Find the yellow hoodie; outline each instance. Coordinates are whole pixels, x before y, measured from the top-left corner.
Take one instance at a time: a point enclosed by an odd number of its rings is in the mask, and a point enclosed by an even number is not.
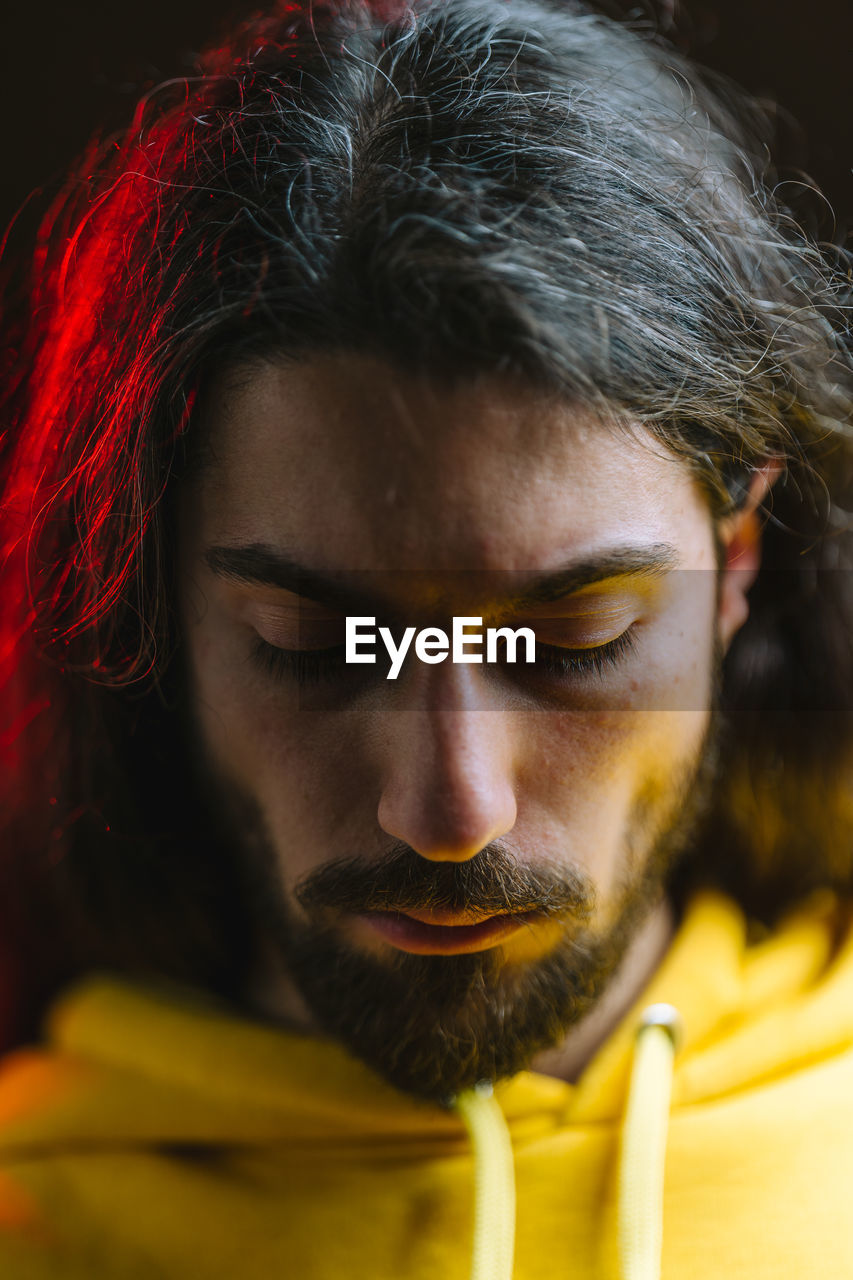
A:
[[[853,1275],[853,933],[849,911],[828,894],[817,895],[771,936],[752,943],[740,908],[716,893],[696,897],[665,960],[637,1005],[573,1085],[528,1071],[497,1087],[494,1099],[469,1094],[456,1114],[400,1096],[337,1046],[236,1018],[208,1000],[94,977],[68,994],[51,1013],[45,1046],[15,1052],[0,1069],[0,1276],[5,1280],[338,1280],[469,1280],[476,1212],[487,1239],[475,1274],[523,1280],[567,1280],[657,1275],[655,1257],[620,1260],[620,1225],[634,1194],[655,1196],[655,1148],[668,1132],[662,1187],[662,1275],[665,1280],[835,1280]],[[632,1087],[634,1116],[624,1134],[624,1115],[642,1011],[660,1001],[678,1008],[685,1028],[671,1076],[660,1040],[645,1056],[646,1081]],[[516,1196],[514,1262],[500,1255],[512,1246],[512,1173]],[[475,1147],[480,1178],[475,1209]]]

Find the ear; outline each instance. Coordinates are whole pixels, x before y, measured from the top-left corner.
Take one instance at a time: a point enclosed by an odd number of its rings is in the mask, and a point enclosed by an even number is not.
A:
[[[762,522],[760,509],[770,490],[782,471],[782,462],[773,458],[753,474],[746,500],[739,510],[719,523],[718,534],[723,554],[718,619],[718,633],[723,652],[727,650],[736,633],[745,622],[749,613],[748,593],[758,574],[761,562],[761,540]]]

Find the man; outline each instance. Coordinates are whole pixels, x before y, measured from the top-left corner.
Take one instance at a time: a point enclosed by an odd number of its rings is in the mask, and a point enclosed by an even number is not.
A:
[[[844,1208],[852,1176],[853,968],[849,914],[851,679],[848,524],[851,368],[843,343],[844,281],[779,213],[760,178],[761,141],[674,54],[574,4],[447,0],[427,5],[286,7],[249,23],[191,79],[144,102],[126,139],[88,162],[48,225],[5,453],[8,695],[6,988],[8,1054],[0,1081],[0,1258],[9,1276],[653,1276],[815,1277],[853,1272]]]

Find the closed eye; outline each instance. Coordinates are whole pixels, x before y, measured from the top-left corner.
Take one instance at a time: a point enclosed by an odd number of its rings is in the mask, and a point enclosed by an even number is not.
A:
[[[301,685],[347,677],[385,678],[388,664],[381,648],[377,652],[377,664],[366,667],[362,664],[352,667],[346,662],[345,645],[341,644],[322,649],[287,649],[275,646],[256,634],[252,647],[252,659],[261,670],[277,680],[291,679]],[[596,675],[603,676],[629,655],[635,647],[635,630],[633,626],[605,644],[575,649],[537,642],[535,664],[517,661],[513,668],[501,660],[502,669],[520,673],[541,674],[560,680]],[[506,647],[499,641],[499,660]]]

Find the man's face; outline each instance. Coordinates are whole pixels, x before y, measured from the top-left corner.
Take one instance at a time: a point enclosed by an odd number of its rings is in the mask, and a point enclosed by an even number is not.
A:
[[[560,1037],[601,996],[685,842],[710,774],[709,728],[716,660],[744,615],[738,590],[719,586],[711,515],[688,469],[639,428],[632,433],[606,426],[590,413],[496,377],[449,388],[412,377],[367,356],[327,355],[244,369],[212,389],[206,422],[206,462],[180,499],[180,595],[195,739],[208,803],[256,874],[258,914],[306,1024],[330,1031],[400,1087],[441,1098],[483,1077],[511,1074]],[[346,614],[374,616],[378,625],[449,628],[453,615],[481,616],[485,625],[530,626],[537,634],[537,664],[425,664],[412,654],[394,682],[384,666],[347,666],[340,653]]]

